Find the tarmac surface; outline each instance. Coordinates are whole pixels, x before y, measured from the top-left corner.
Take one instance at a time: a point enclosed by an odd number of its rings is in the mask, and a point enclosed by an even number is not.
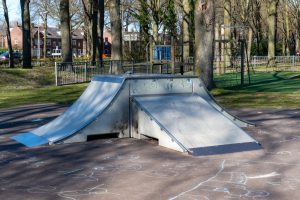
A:
[[[254,127],[245,130],[263,145],[261,150],[250,151],[195,157],[161,147],[154,141],[143,140],[110,138],[80,143],[38,147],[30,149],[10,139],[13,135],[30,130],[48,122],[61,113],[66,107],[53,104],[41,104],[8,109],[0,109],[0,198],[5,200],[32,199],[36,200],[45,199],[88,200],[92,199],[119,200],[169,199],[186,200],[247,199],[252,200],[296,200],[300,198],[300,109],[253,109],[231,110],[234,114],[258,124]]]

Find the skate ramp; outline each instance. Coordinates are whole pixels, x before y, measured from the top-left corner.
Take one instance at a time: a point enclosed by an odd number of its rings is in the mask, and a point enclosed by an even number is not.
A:
[[[14,136],[13,139],[29,147],[33,147],[45,144],[51,144],[71,136],[78,131],[82,129],[93,121],[109,106],[112,101],[117,95],[121,88],[124,83],[124,78],[120,77],[111,77],[97,77],[93,79],[87,88],[77,101],[61,115],[49,123],[34,130],[26,133]]]
[[[188,152],[194,155],[200,155],[216,153],[223,153],[227,151],[238,151],[259,148],[257,142],[245,133],[240,127],[252,125],[249,123],[241,120],[225,111],[214,99],[208,92],[201,81],[198,77],[190,76],[158,75],[126,75],[122,76],[98,76],[94,77],[90,84],[78,100],[61,115],[49,123],[29,132],[14,136],[13,139],[29,147],[33,147],[46,144],[81,142],[87,141],[88,136],[97,135],[118,134],[118,137],[131,137],[138,138],[149,137],[158,138],[160,145],[183,152]]]
[[[175,95],[149,96],[142,96],[134,97],[134,101],[139,111],[138,118],[136,118],[138,126],[136,135],[142,135],[157,138],[160,145],[177,150],[186,151],[194,155],[206,155],[220,153],[259,149],[260,147],[257,142],[234,123],[200,96],[195,94],[181,95]],[[152,123],[156,124],[157,128]]]

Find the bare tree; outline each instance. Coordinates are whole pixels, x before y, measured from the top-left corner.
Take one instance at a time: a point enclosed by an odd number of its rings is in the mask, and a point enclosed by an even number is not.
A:
[[[111,32],[111,37],[112,41],[111,50],[111,59],[117,61],[122,60],[122,31],[120,13],[120,0],[111,0],[110,3],[110,12]],[[115,74],[121,73],[120,65],[116,62],[114,62],[112,68],[112,73]]]
[[[294,19],[292,24],[293,28],[291,29],[295,30],[295,34],[294,32],[295,38],[295,50],[296,52],[300,52],[300,0],[288,0],[288,2],[291,7],[291,11],[290,13],[292,17],[292,19]]]
[[[194,58],[195,62],[196,73],[203,81],[208,89],[212,89],[214,84],[213,83],[213,71],[214,49],[214,37],[215,15],[215,9],[214,0],[197,0],[195,4],[195,54]]]
[[[51,12],[51,5],[53,0],[31,0],[31,5],[30,7],[33,18],[38,17],[42,19],[44,32],[43,35],[44,35],[43,50],[43,55],[45,61],[47,54],[46,50],[47,52],[46,44],[47,46],[47,38],[48,20],[49,15]],[[37,25],[40,26],[40,24]]]
[[[5,20],[6,22],[6,30],[8,46],[9,54],[9,66],[10,68],[14,68],[13,50],[12,48],[11,39],[10,30],[10,26],[8,12],[6,1],[7,0],[2,0],[3,7]]]
[[[30,12],[29,8],[30,0],[20,0],[21,9],[22,27],[22,33],[23,45],[22,43],[23,49],[23,68],[32,68],[31,63],[31,34],[30,29],[31,25],[30,20]]]
[[[71,40],[70,23],[69,4],[69,0],[60,0],[60,19],[61,29],[62,47],[62,54],[63,62],[72,62],[72,51]]]
[[[103,50],[104,42],[103,40],[104,34],[103,35],[104,30],[104,15],[105,9],[104,7],[105,5],[103,0],[99,0],[98,5],[98,33],[99,37],[98,50],[98,58],[101,63],[102,61]]]
[[[267,18],[268,26],[268,66],[272,67],[275,66],[275,54],[276,48],[275,50],[276,44],[276,38],[277,20],[277,11],[279,0],[268,0],[268,20]]]
[[[92,54],[92,62],[95,62],[96,58],[98,45],[99,45],[98,32],[97,28],[98,24],[98,2],[99,4],[98,0],[82,0],[83,8],[84,6],[84,11],[88,29],[87,34],[88,40],[90,43],[91,50]]]

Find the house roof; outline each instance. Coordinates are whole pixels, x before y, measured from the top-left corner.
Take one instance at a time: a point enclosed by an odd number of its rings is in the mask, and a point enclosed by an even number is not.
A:
[[[55,27],[47,27],[47,38],[50,38],[57,39],[61,38],[61,33],[60,29],[59,29]],[[73,31],[72,35],[72,39],[83,39],[83,35],[80,33],[83,31],[79,30],[74,30],[76,31]],[[40,33],[43,34],[44,34],[45,31],[43,26],[40,26],[39,29]],[[38,31],[38,27],[36,25],[34,28],[34,33],[35,35]]]

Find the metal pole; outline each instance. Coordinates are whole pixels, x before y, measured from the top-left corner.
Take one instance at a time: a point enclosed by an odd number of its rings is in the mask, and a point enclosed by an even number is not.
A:
[[[57,62],[55,62],[55,81],[57,87],[58,85],[58,73],[57,66]]]
[[[172,74],[175,74],[175,49],[174,38],[172,35],[171,40],[171,64]]]
[[[134,73],[134,60],[132,60],[132,73]]]
[[[87,62],[85,62],[84,67],[84,76],[85,78],[84,79],[86,83],[87,80]]]
[[[241,45],[241,84],[243,87],[244,83],[244,40],[242,40],[240,41]]]

